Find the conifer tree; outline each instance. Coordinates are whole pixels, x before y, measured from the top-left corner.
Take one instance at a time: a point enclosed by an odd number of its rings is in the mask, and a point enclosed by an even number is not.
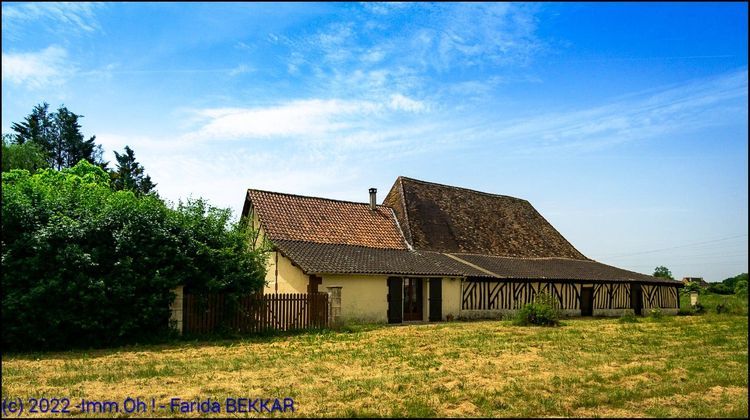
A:
[[[123,153],[114,152],[116,159],[116,168],[111,174],[113,186],[116,190],[130,190],[142,195],[149,194],[153,190],[156,185],[151,180],[150,176],[145,174],[144,168],[136,161],[134,152],[127,144]]]

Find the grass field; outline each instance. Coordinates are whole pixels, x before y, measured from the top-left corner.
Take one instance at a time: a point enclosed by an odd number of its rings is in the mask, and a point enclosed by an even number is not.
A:
[[[704,315],[639,319],[634,324],[612,319],[566,319],[562,328],[514,327],[507,321],[458,322],[400,326],[352,326],[339,331],[311,332],[295,335],[208,342],[187,342],[84,352],[2,355],[2,398],[63,397],[121,401],[130,396],[167,403],[171,397],[194,399],[237,397],[294,398],[297,416],[471,416],[516,417],[563,416],[748,417],[748,322],[746,302],[743,315],[711,313],[712,297],[704,299],[709,312]],[[156,411],[156,415],[172,415],[167,411]]]

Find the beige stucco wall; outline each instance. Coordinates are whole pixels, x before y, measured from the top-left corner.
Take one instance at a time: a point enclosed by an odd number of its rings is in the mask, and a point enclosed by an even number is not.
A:
[[[293,264],[290,260],[277,251],[268,252],[266,266],[267,270],[265,278],[266,283],[264,289],[264,293],[306,293],[309,276],[305,275],[301,269]],[[259,221],[257,213],[253,213],[252,218],[253,228],[259,232],[258,236],[250,246],[254,248],[261,247],[265,238],[265,233]]]
[[[350,321],[377,322],[386,323],[388,306],[387,297],[388,292],[387,281],[388,276],[368,275],[322,275],[322,284],[318,287],[320,292],[326,292],[328,286],[341,286],[341,314],[343,322]]]
[[[456,319],[461,315],[462,291],[462,280],[459,278],[444,278],[442,282],[442,316],[444,321],[448,315],[452,315],[452,319]]]
[[[265,293],[306,293],[309,280],[309,276],[304,274],[302,270],[279,252],[270,252],[268,256]],[[275,287],[278,280],[278,289]],[[278,255],[278,268],[276,262]]]

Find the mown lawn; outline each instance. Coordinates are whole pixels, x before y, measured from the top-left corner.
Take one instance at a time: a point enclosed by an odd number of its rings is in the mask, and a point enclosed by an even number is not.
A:
[[[195,399],[237,397],[294,398],[298,416],[478,416],[503,417],[577,416],[628,417],[748,417],[748,319],[746,315],[706,313],[700,316],[665,317],[661,319],[641,318],[635,323],[624,323],[616,319],[566,319],[562,328],[514,327],[507,321],[459,322],[401,326],[353,326],[337,332],[328,331],[285,336],[211,342],[189,342],[82,352],[2,355],[2,398],[64,397],[119,401],[135,396],[167,404],[170,398]],[[156,411],[156,415],[172,415],[167,411]]]

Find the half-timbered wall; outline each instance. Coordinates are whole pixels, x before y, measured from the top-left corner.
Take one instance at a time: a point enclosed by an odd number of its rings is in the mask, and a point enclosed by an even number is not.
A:
[[[583,283],[521,282],[495,281],[466,281],[463,285],[461,310],[512,310],[519,309],[528,303],[532,302],[537,293],[546,292],[554,296],[563,310],[580,310],[580,293]],[[592,285],[595,310],[606,310],[627,309],[631,308],[631,285],[627,283],[602,283]],[[643,305],[644,309],[657,308],[677,308],[678,294],[675,286],[643,285]]]
[[[582,285],[572,283],[526,282],[482,281],[477,282],[469,281],[464,283],[462,299],[462,310],[474,310],[519,309],[528,303],[533,302],[535,295],[542,292],[551,293],[560,303],[560,309],[579,309],[580,291]]]
[[[615,284],[597,284],[593,286],[594,305],[594,309],[626,309],[631,307],[630,285],[621,283]]]
[[[642,285],[643,295],[643,309],[660,308],[678,308],[678,289],[672,286]]]

